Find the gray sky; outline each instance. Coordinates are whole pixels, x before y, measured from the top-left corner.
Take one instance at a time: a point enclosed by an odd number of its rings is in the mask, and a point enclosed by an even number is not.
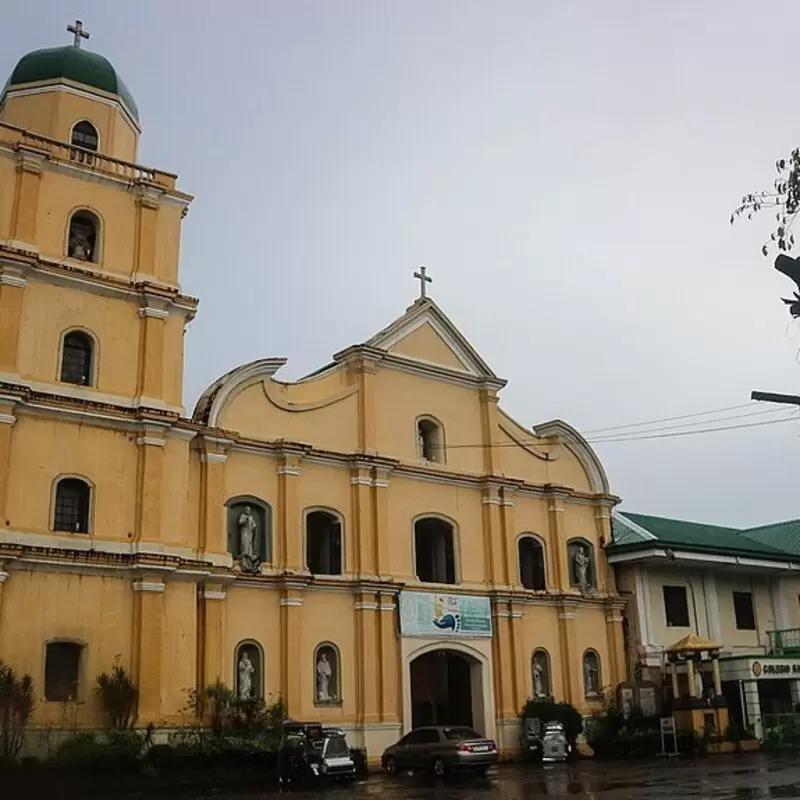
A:
[[[88,46],[110,58],[139,103],[144,130],[140,161],[179,173],[181,188],[197,196],[183,229],[182,286],[202,302],[188,335],[185,401],[189,410],[206,384],[237,364],[268,355],[290,358],[282,378],[295,378],[326,362],[334,351],[367,338],[397,316],[415,297],[414,267],[424,262],[434,278],[432,295],[497,372],[511,381],[501,396],[505,409],[526,425],[559,416],[583,431],[747,403],[752,388],[797,392],[800,371],[780,297],[792,288],[759,253],[770,219],[728,226],[729,213],[743,192],[771,184],[773,161],[800,143],[800,121],[793,91],[800,6],[790,1],[555,2],[475,0],[231,0],[135,0],[4,0],[1,75],[27,50],[69,42],[64,26],[78,16],[93,35]],[[800,515],[793,464],[800,454],[800,426],[792,422],[704,435],[595,445],[627,509],[726,524],[757,524]],[[728,424],[772,419],[770,414]]]

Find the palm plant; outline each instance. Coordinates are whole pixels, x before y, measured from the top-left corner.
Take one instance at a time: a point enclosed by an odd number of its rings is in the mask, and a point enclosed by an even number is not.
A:
[[[34,703],[33,696],[33,682],[29,675],[18,676],[12,668],[4,662],[0,661],[0,761],[6,761],[15,759],[23,746],[26,727],[32,713]]]
[[[98,676],[96,690],[98,694],[110,728],[114,730],[126,730],[134,726],[136,719],[136,708],[138,697],[138,689],[124,669],[116,662],[109,673],[104,672]]]

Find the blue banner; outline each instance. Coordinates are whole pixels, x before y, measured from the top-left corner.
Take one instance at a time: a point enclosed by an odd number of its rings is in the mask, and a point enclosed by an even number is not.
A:
[[[488,597],[404,591],[400,595],[400,636],[443,637],[492,637],[492,618],[491,603]]]

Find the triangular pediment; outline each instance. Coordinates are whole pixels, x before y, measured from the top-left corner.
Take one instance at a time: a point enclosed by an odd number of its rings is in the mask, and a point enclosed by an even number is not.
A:
[[[498,380],[496,375],[439,307],[428,297],[415,302],[405,314],[365,343],[368,347],[384,350],[395,355],[421,363],[425,363],[468,374],[474,377]]]

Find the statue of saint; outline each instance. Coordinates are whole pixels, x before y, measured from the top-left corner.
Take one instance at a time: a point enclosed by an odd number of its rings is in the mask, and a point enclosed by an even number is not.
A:
[[[598,677],[598,669],[595,660],[590,654],[584,660],[584,673],[585,693],[588,695],[595,695],[599,694]]]
[[[534,688],[536,698],[537,697],[546,697],[548,693],[546,685],[546,671],[545,666],[542,661],[538,656],[535,656],[533,666]]]
[[[89,225],[85,225],[78,221],[73,221],[70,227],[70,232],[68,246],[68,256],[80,260],[91,261],[92,257],[92,253],[91,236],[93,231]]]
[[[326,702],[333,699],[330,693],[330,683],[332,675],[332,667],[326,652],[321,652],[316,666],[317,680],[317,698],[319,701]]]
[[[239,698],[243,700],[250,700],[253,696],[252,678],[255,668],[249,657],[248,653],[244,651],[241,656],[238,666],[239,684]]]
[[[577,583],[579,587],[583,589],[589,587],[588,569],[589,571],[590,560],[583,547],[578,547],[575,551],[573,559]]]
[[[240,554],[242,557],[253,558],[255,555],[255,538],[257,530],[257,523],[252,513],[251,507],[248,504],[240,516],[238,522],[240,538]]]

